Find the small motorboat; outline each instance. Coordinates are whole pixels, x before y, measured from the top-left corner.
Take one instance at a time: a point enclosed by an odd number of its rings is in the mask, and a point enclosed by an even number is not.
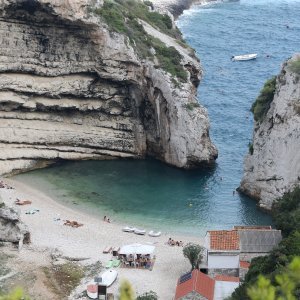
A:
[[[87,291],[87,296],[91,299],[100,299],[98,294],[99,288],[98,290],[98,286],[103,286],[108,287],[112,285],[115,281],[117,279],[118,273],[116,270],[111,269],[111,270],[106,271],[98,277],[96,278],[92,281],[87,284],[86,293]]]
[[[152,230],[150,231],[149,231],[148,235],[152,237],[158,237],[162,234],[161,233],[160,231],[156,232]]]
[[[98,297],[98,285],[94,282],[91,283],[87,285],[87,291],[86,289],[87,295],[90,299],[97,299]]]
[[[145,235],[146,234],[146,230],[142,229],[135,228],[134,233],[138,235]]]
[[[99,283],[99,285],[105,286],[108,287],[112,285],[117,278],[118,274],[119,273],[115,270],[111,269],[105,272],[100,276],[101,280]]]
[[[257,58],[257,54],[256,53],[254,54],[249,54],[236,56],[232,56],[231,59],[233,61],[245,61],[252,60]]]
[[[127,226],[123,228],[122,231],[125,232],[134,232],[136,228],[135,227]]]

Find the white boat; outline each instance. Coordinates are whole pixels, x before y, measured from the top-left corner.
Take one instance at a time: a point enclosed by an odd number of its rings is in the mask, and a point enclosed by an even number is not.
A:
[[[98,284],[94,283],[96,282],[92,282],[87,285],[87,291],[86,289],[87,295],[90,299],[97,299],[98,297]]]
[[[106,286],[108,287],[112,285],[117,278],[118,274],[117,270],[111,269],[105,272],[100,276],[101,280],[101,282],[99,282],[99,285]]]
[[[234,56],[231,57],[232,61],[245,61],[252,60],[257,58],[257,54],[248,54],[244,55]]]
[[[104,286],[108,287],[112,285],[115,281],[117,279],[118,273],[116,270],[110,269],[102,274],[97,278],[87,284],[86,293],[87,291],[87,296],[91,299],[99,299],[98,290],[98,286]]]
[[[146,230],[142,229],[135,228],[134,233],[138,235],[145,235],[146,234]]]
[[[152,237],[158,237],[162,234],[161,233],[160,231],[156,232],[152,230],[150,231],[149,231],[148,235]]]
[[[135,227],[127,226],[123,228],[122,231],[125,232],[134,232],[134,231],[136,228]]]

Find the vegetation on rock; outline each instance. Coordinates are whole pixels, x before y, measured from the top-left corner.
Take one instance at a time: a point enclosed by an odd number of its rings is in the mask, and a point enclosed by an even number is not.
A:
[[[300,75],[300,58],[297,59],[289,62],[289,67],[290,71],[298,75]]]
[[[141,59],[149,58],[153,60],[155,56],[159,62],[160,67],[173,76],[182,81],[187,81],[187,73],[181,63],[181,54],[173,47],[168,47],[161,41],[147,34],[139,20],[143,20],[160,31],[178,40],[182,43],[183,42],[180,31],[176,27],[174,30],[172,21],[168,15],[163,15],[159,13],[151,11],[145,3],[139,0],[105,0],[103,6],[95,10],[95,14],[101,17],[109,27],[113,31],[121,33],[128,37],[131,44]]]
[[[258,257],[252,260],[249,271],[246,275],[244,283],[238,288],[235,291],[230,299],[235,300],[244,299],[246,300],[251,298],[247,294],[247,289],[256,283],[257,280],[260,275],[264,275],[276,289],[280,289],[280,284],[276,279],[278,275],[289,271],[288,266],[296,256],[300,256],[300,188],[298,187],[293,191],[286,194],[275,202],[273,206],[273,216],[276,227],[282,231],[284,238],[277,248],[273,249],[269,255],[261,257]],[[293,291],[293,296],[300,300],[300,281],[298,283]],[[284,299],[294,299],[292,298],[281,298]],[[258,300],[261,298],[252,298]]]
[[[188,103],[184,105],[187,110],[193,111],[193,109],[200,106],[201,105],[197,102],[198,103]]]
[[[254,151],[253,143],[249,142],[248,144],[249,154],[252,155],[253,155]]]
[[[158,298],[157,294],[155,292],[151,291],[149,292],[147,292],[139,296],[138,296],[136,300],[157,300]]]
[[[257,283],[248,289],[248,296],[253,300],[295,300],[299,299],[295,294],[295,289],[300,286],[300,257],[296,257],[286,269],[275,277],[276,285],[273,285],[271,281],[263,276],[259,276]]]
[[[274,98],[275,91],[276,87],[276,77],[274,76],[266,82],[264,86],[256,100],[253,104],[251,108],[251,110],[254,115],[255,122],[256,121],[261,122],[267,113]]]
[[[0,300],[30,300],[30,298],[26,296],[21,288],[16,288],[11,292],[5,295],[0,295]]]
[[[203,258],[204,248],[201,246],[197,244],[192,243],[188,243],[183,249],[183,251],[184,257],[185,257],[190,261],[192,268],[192,270],[197,269],[198,269],[201,262]]]
[[[44,272],[47,278],[47,284],[50,289],[60,298],[58,299],[63,299],[68,296],[74,288],[78,286],[81,280],[84,276],[84,269],[80,266],[74,263],[66,263],[61,265],[49,267],[44,267]]]

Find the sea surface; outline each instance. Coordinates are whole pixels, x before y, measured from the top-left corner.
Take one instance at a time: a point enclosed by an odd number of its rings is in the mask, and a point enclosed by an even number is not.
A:
[[[251,139],[253,126],[253,118],[250,112],[250,107],[266,80],[279,72],[281,63],[295,52],[300,51],[300,0],[242,0],[237,2],[199,6],[195,6],[180,17],[177,24],[182,31],[186,40],[196,51],[204,69],[204,77],[199,88],[198,102],[207,107],[211,122],[211,138],[218,148],[219,157],[215,168],[210,170],[185,171],[170,167],[154,160],[140,161],[94,161],[66,163],[16,176],[15,178],[43,191],[66,205],[87,211],[101,218],[106,214],[114,222],[170,232],[197,235],[203,235],[207,229],[228,229],[234,225],[249,224],[271,224],[271,217],[257,209],[255,201],[233,192],[239,184],[243,171],[243,159],[248,150],[248,144]],[[258,52],[258,60],[246,62],[231,62],[230,56]]]

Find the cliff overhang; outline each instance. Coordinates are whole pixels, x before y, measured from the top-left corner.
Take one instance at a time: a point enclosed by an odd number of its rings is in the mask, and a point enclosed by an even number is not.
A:
[[[93,12],[103,7],[103,1],[87,0],[62,1],[54,0],[1,0],[0,5],[0,26],[2,33],[0,55],[0,174],[7,174],[37,167],[60,159],[67,160],[127,158],[142,158],[149,155],[175,166],[183,168],[193,168],[213,163],[217,156],[217,151],[209,137],[209,123],[206,110],[197,101],[195,97],[197,87],[201,78],[201,70],[199,62],[188,47],[182,44],[175,38],[164,33],[146,22],[138,20],[148,36],[152,36],[162,49],[175,49],[180,56],[180,65],[186,74],[186,80],[182,81],[162,68],[155,56],[151,59],[141,57],[137,51],[134,43],[124,33],[112,31],[103,18]]]

